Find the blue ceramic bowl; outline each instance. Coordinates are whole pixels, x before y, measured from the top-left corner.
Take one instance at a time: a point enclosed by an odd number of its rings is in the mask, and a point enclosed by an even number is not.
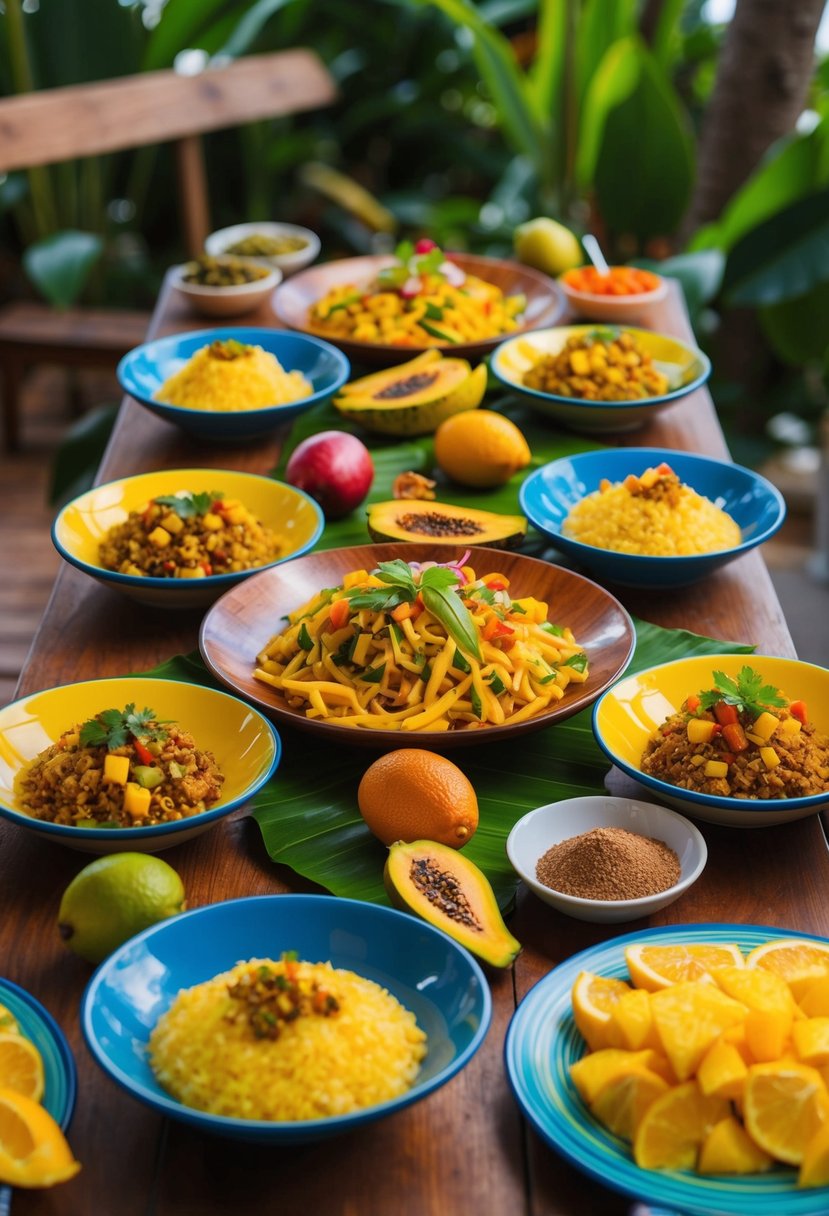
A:
[[[628,448],[591,451],[553,461],[532,473],[522,484],[519,497],[521,509],[534,526],[551,540],[558,549],[570,555],[602,581],[643,588],[667,588],[683,586],[696,581],[770,538],[781,526],[787,513],[783,497],[771,483],[751,470],[725,461],[658,448]],[[603,477],[616,484],[630,473],[638,474],[665,461],[671,466],[683,482],[727,512],[741,528],[741,542],[729,549],[700,555],[659,557],[624,554],[587,545],[562,535],[562,526],[572,507],[586,495],[597,490]]]
[[[657,928],[614,938],[577,953],[542,978],[521,1002],[511,1021],[505,1044],[505,1062],[510,1084],[524,1116],[547,1145],[578,1169],[601,1184],[646,1204],[651,1212],[671,1216],[823,1216],[829,1211],[829,1187],[798,1190],[796,1169],[778,1166],[766,1173],[747,1175],[700,1175],[690,1171],[641,1169],[633,1160],[630,1145],[603,1128],[582,1101],[570,1077],[570,1068],[584,1053],[584,1043],[572,1017],[571,988],[580,971],[626,980],[625,947],[638,942],[679,946],[693,942],[736,943],[745,954],[769,940],[787,938],[823,941],[791,930],[739,924],[693,924]]]
[[[29,993],[11,981],[0,976],[0,1002],[14,1018],[21,1033],[33,1043],[40,1053],[44,1070],[44,1092],[42,1104],[65,1131],[74,1110],[77,1087],[77,1079],[75,1061],[65,1035],[44,1006]],[[0,1201],[3,1188],[0,1183]]]
[[[126,942],[97,969],[82,999],[81,1022],[87,1044],[97,1062],[123,1089],[161,1114],[221,1136],[277,1145],[314,1140],[341,1133],[398,1111],[439,1088],[467,1064],[485,1038],[491,1017],[491,998],[485,976],[470,954],[446,935],[415,917],[377,905],[329,896],[291,894],[238,899],[203,907],[154,926]],[[181,1105],[157,1084],[147,1061],[149,1032],[180,990],[207,980],[249,957],[272,958],[292,949],[306,962],[328,961],[381,984],[413,1013],[428,1037],[428,1052],[414,1087],[396,1099],[343,1116],[298,1122],[268,1122],[216,1116]]]
[[[203,439],[241,442],[269,434],[285,422],[327,400],[347,381],[351,366],[345,355],[327,342],[307,335],[263,328],[225,327],[168,336],[144,344],[127,353],[118,364],[117,373],[122,388],[142,405],[158,416]],[[285,371],[301,371],[313,384],[314,394],[293,403],[235,412],[174,406],[155,400],[154,395],[167,378],[179,370],[198,350],[214,341],[231,339],[246,344],[258,345],[275,356]]]

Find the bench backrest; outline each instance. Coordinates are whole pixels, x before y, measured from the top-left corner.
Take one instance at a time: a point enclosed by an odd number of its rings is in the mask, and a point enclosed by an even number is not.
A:
[[[0,173],[175,140],[178,164],[179,197],[185,243],[190,254],[199,253],[210,227],[206,180],[199,136],[210,131],[324,106],[334,100],[336,91],[332,78],[315,53],[303,48],[259,56],[252,56],[194,75],[183,75],[170,69],[112,80],[48,90],[0,99]]]

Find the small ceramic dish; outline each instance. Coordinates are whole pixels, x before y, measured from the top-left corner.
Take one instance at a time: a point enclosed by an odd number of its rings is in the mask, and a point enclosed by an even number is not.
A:
[[[0,710],[0,816],[46,840],[91,853],[107,853],[127,851],[156,852],[196,837],[248,801],[274,774],[281,758],[281,739],[271,724],[260,714],[237,698],[209,687],[172,680],[126,676],[69,684],[27,695]],[[159,718],[176,722],[193,734],[197,747],[213,754],[225,778],[220,799],[206,810],[187,818],[146,827],[100,828],[72,826],[36,819],[22,810],[15,786],[15,778],[25,765],[57,740],[64,732],[110,708],[122,709],[131,702],[152,708]]]
[[[646,588],[680,587],[695,582],[769,539],[780,529],[787,512],[784,498],[768,480],[751,470],[724,460],[657,448],[622,448],[590,451],[555,460],[533,472],[522,484],[519,495],[521,509],[528,519],[564,553],[569,554],[603,582]],[[562,530],[569,512],[586,496],[596,492],[605,478],[615,485],[631,474],[640,475],[648,468],[658,467],[663,462],[669,464],[682,482],[730,515],[740,528],[741,541],[730,548],[696,555],[660,556],[623,553],[588,545],[565,535]]]
[[[187,263],[171,268],[170,279],[172,285],[188,302],[194,311],[204,316],[222,318],[242,315],[255,309],[266,300],[282,280],[282,272],[274,267],[269,268],[265,276],[242,284],[225,286],[210,286],[188,281],[185,277],[192,269],[193,263]]]
[[[113,953],[95,972],[82,999],[81,1020],[85,1041],[97,1063],[121,1088],[156,1112],[209,1133],[276,1146],[323,1139],[388,1116],[428,1096],[464,1068],[483,1042],[491,1020],[491,996],[483,971],[469,953],[446,934],[417,918],[379,905],[331,896],[286,894],[225,901],[179,915],[138,934]],[[290,1122],[264,1121],[218,1116],[183,1105],[160,1087],[151,1069],[147,1049],[150,1031],[181,990],[205,981],[249,958],[277,959],[285,951],[295,951],[302,962],[329,962],[380,984],[414,1014],[427,1039],[427,1053],[412,1087],[396,1098],[343,1115]]]
[[[590,922],[617,923],[649,916],[677,900],[700,876],[707,861],[707,847],[699,830],[684,817],[671,810],[649,802],[600,795],[567,799],[537,808],[521,818],[510,831],[506,846],[510,862],[523,881],[540,899],[573,918]],[[598,828],[620,828],[637,835],[661,841],[677,853],[681,869],[680,879],[666,890],[644,897],[622,900],[605,900],[577,897],[552,889],[537,878],[537,862],[554,845]]]
[[[321,746],[347,738],[349,746],[386,750],[414,745],[441,751],[484,746],[490,741],[513,739],[563,720],[588,705],[625,670],[632,654],[634,635],[631,619],[619,601],[597,584],[554,565],[524,555],[476,546],[472,560],[478,576],[498,571],[508,579],[511,592],[517,597],[530,596],[554,606],[555,622],[568,626],[589,657],[588,681],[570,685],[562,699],[535,716],[515,723],[491,724],[479,729],[428,729],[417,731],[344,727],[334,719],[307,717],[302,709],[289,706],[280,691],[254,677],[258,655],[268,640],[285,627],[286,616],[317,595],[321,589],[339,586],[348,572],[373,569],[379,562],[392,560],[445,562],[461,555],[464,548],[408,542],[368,545],[310,553],[284,567],[264,571],[222,596],[205,615],[200,636],[201,653],[216,678],[280,723],[318,736]]]
[[[703,385],[710,375],[711,365],[707,356],[699,349],[670,336],[628,326],[620,327],[634,336],[642,349],[649,353],[657,369],[667,376],[670,388],[665,394],[629,401],[607,401],[580,399],[541,391],[524,385],[523,376],[542,356],[558,354],[570,337],[578,337],[595,331],[596,325],[578,325],[535,330],[531,333],[512,337],[501,343],[493,353],[491,364],[492,373],[504,386],[522,396],[533,409],[575,430],[590,433],[622,433],[640,428],[656,414],[670,407]]]
[[[737,827],[765,827],[788,822],[829,809],[829,780],[825,791],[801,797],[774,799],[739,798],[716,795],[681,788],[641,771],[641,761],[647,742],[669,716],[678,711],[688,696],[713,686],[713,673],[720,670],[733,679],[746,664],[762,675],[764,682],[780,689],[785,697],[806,702],[809,718],[819,732],[829,736],[829,670],[800,660],[752,654],[728,654],[680,659],[651,668],[620,680],[595,703],[592,722],[595,739],[613,764],[657,795],[661,801],[696,819]]]
[[[316,233],[305,227],[287,223],[263,221],[237,224],[215,231],[206,238],[204,251],[213,256],[219,256],[230,252],[231,248],[239,242],[258,235],[274,239],[287,239],[304,242],[301,247],[270,255],[230,254],[234,257],[244,257],[275,267],[286,277],[307,266],[319,256],[321,243]]]
[[[649,309],[666,298],[669,288],[668,280],[657,275],[658,283],[651,291],[625,295],[600,294],[579,290],[570,285],[566,274],[559,277],[557,281],[565,295],[571,310],[575,315],[590,320],[623,325],[638,323],[647,318]]]
[[[225,327],[172,335],[151,341],[129,351],[118,364],[117,375],[122,388],[142,406],[159,417],[202,439],[217,441],[243,442],[269,434],[297,416],[330,399],[349,378],[350,366],[348,359],[330,343],[310,336],[262,328]],[[201,409],[171,405],[156,399],[155,395],[170,376],[179,371],[198,351],[214,342],[229,340],[261,347],[276,358],[284,371],[300,371],[311,383],[313,390],[311,395],[289,403],[245,410],[226,411],[208,408]]]
[[[259,570],[291,559],[311,549],[322,533],[325,519],[317,503],[306,493],[272,478],[237,471],[209,469],[165,469],[131,476],[94,487],[64,506],[52,525],[52,541],[63,559],[90,576],[144,605],[161,608],[182,608],[205,607],[232,586]],[[99,556],[100,544],[111,528],[124,522],[131,512],[142,511],[152,499],[164,495],[176,495],[183,491],[204,492],[240,500],[262,524],[273,530],[283,540],[280,556],[260,567],[194,579],[130,575],[103,568]]]

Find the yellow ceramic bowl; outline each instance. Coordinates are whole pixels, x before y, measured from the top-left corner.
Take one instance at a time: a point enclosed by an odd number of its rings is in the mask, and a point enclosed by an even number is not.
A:
[[[569,338],[599,331],[607,332],[608,325],[581,325],[536,330],[507,339],[493,352],[491,369],[496,378],[509,389],[523,396],[532,408],[559,421],[575,430],[591,433],[618,433],[639,429],[658,412],[670,407],[706,382],[711,372],[711,363],[702,351],[671,336],[625,325],[609,328],[631,334],[643,350],[650,354],[656,366],[668,379],[669,389],[665,394],[632,401],[592,401],[543,392],[523,385],[523,376],[541,356],[558,354]]]
[[[195,580],[133,576],[107,570],[99,564],[99,544],[110,528],[126,519],[130,511],[143,509],[152,498],[188,490],[199,492],[221,491],[223,495],[240,500],[259,520],[283,538],[283,555],[266,566],[273,566],[307,552],[317,541],[325,524],[319,505],[305,492],[268,477],[236,471],[209,469],[178,469],[149,472],[100,485],[79,496],[61,510],[52,527],[53,544],[64,559],[86,573],[143,604],[165,608],[176,607],[187,608],[207,606],[229,588],[265,566],[239,572],[214,575]]]
[[[659,800],[701,820],[733,826],[754,827],[776,825],[829,809],[829,780],[825,792],[791,799],[744,799],[721,797],[680,788],[641,772],[640,763],[648,739],[669,716],[678,711],[683,701],[690,695],[712,685],[713,671],[722,671],[733,678],[745,664],[753,668],[791,700],[805,700],[810,720],[820,732],[829,736],[829,671],[821,667],[793,659],[747,654],[692,657],[678,660],[624,678],[598,699],[593,711],[593,730],[598,743],[615,765],[659,796]]]
[[[207,687],[163,679],[135,677],[120,677],[75,683],[31,694],[0,709],[0,816],[43,837],[86,852],[105,853],[125,851],[156,852],[195,837],[250,799],[272,777],[281,757],[281,739],[271,724],[258,712],[235,697]],[[191,732],[199,748],[212,752],[225,778],[220,801],[202,813],[179,821],[154,826],[116,829],[75,827],[37,820],[21,810],[14,788],[15,775],[31,760],[58,739],[63,732],[109,708],[123,709],[129,702],[152,708],[160,719],[173,720]]]

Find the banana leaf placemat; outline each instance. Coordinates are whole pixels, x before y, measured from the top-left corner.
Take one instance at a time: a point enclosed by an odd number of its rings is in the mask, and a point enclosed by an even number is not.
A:
[[[269,857],[339,896],[387,904],[382,875],[387,850],[372,836],[359,813],[356,796],[359,781],[375,753],[347,746],[321,745],[309,734],[280,727],[284,747],[282,764],[272,780],[255,799],[253,817],[258,823]],[[561,723],[509,742],[466,750],[454,758],[477,790],[481,824],[463,852],[487,874],[503,909],[513,900],[518,881],[506,857],[505,841],[516,820],[533,808],[562,798],[603,793],[608,762],[593,738],[590,708]],[[730,653],[750,653],[753,647],[711,639],[680,630],[669,630],[635,619],[637,643],[628,674],[685,656]],[[187,681],[219,687],[196,653],[175,657],[144,675]]]

